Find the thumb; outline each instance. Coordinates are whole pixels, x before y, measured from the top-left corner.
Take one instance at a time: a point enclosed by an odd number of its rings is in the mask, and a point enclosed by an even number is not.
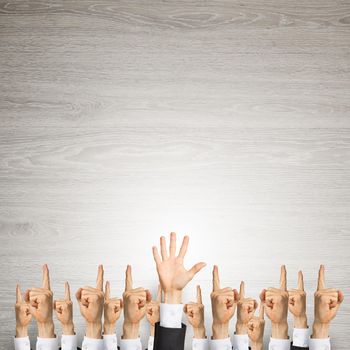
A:
[[[196,264],[188,271],[188,272],[190,276],[191,279],[202,269],[207,265],[203,262],[201,262]]]

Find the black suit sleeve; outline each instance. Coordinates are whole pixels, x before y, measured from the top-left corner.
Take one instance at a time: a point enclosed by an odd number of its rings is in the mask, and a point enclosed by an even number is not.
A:
[[[156,323],[155,327],[154,346],[154,350],[184,350],[184,346],[186,330],[186,325],[182,324],[182,328],[170,328],[160,327],[160,323]]]
[[[292,342],[291,345],[291,350],[309,350],[309,347],[302,347],[294,346]]]

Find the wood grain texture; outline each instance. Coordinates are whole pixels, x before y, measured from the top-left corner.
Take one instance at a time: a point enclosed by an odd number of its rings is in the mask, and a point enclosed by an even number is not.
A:
[[[344,291],[345,301],[331,327],[333,349],[347,349],[349,344],[350,250],[350,1],[313,0],[293,2],[285,0],[131,1],[0,1],[0,349],[13,349],[15,284],[19,281],[24,289],[40,283],[40,265],[47,262],[51,268],[52,284],[56,297],[62,296],[64,280],[69,280],[73,290],[95,281],[97,263],[103,263],[114,294],[122,295],[125,264],[133,263],[135,283],[156,290],[156,276],[150,250],[160,235],[172,231],[191,236],[188,265],[203,259],[209,265],[185,291],[185,302],[195,298],[195,284],[201,283],[205,300],[209,335],[210,314],[211,264],[220,264],[222,282],[237,288],[244,278],[249,294],[257,298],[261,289],[278,283],[279,265],[285,263],[288,269],[290,286],[296,285],[297,271],[303,268],[308,296],[308,316],[312,323],[312,294],[315,289],[318,265],[323,262],[327,267],[327,283]],[[84,323],[75,304],[75,318],[79,338],[84,334]],[[146,346],[148,328],[146,322],[142,325],[142,340]],[[189,329],[186,348],[191,350],[191,333]],[[36,330],[31,324],[31,337],[34,345]]]

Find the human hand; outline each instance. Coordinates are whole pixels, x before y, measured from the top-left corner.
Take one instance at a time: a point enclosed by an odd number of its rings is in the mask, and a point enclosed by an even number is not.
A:
[[[123,339],[135,339],[139,337],[139,324],[141,320],[145,315],[146,311],[146,304],[151,301],[152,298],[150,292],[141,287],[139,288],[133,289],[133,285],[131,267],[132,266],[128,265],[126,270],[125,291],[123,294],[124,316],[123,333]]]
[[[213,323],[212,327],[213,333],[213,339],[223,339],[229,336],[228,328],[230,319],[233,317],[238,299],[238,294],[237,290],[230,288],[226,288],[220,289],[220,284],[218,271],[218,267],[214,265],[213,274],[213,290],[211,294],[212,311],[213,319]]]
[[[259,317],[253,316],[248,323],[248,336],[251,342],[251,350],[263,350],[263,345],[264,329],[265,325],[264,316],[264,305],[262,302],[260,305],[259,313]]]
[[[103,281],[103,276],[104,272],[102,264],[98,268],[98,273],[97,277],[96,288],[87,286],[88,287],[79,288],[76,293],[76,297],[78,301],[80,309],[81,315],[85,318],[86,322],[86,336],[90,338],[100,339],[102,330],[102,316],[104,304]]]
[[[154,328],[156,323],[159,322],[160,318],[160,304],[162,301],[162,287],[159,285],[158,287],[156,300],[151,300],[146,306],[146,314],[147,320],[149,323],[151,327],[151,331],[150,331],[152,338],[154,335]]]
[[[30,312],[37,322],[38,330],[38,336],[42,338],[54,338],[55,336],[54,332],[53,313],[53,294],[50,288],[50,282],[48,266],[45,264],[43,267],[43,277],[42,288],[32,288],[27,290],[25,296],[25,301],[29,306]]]
[[[116,298],[110,298],[110,283],[111,282],[107,281],[105,287],[105,292],[104,315],[104,332],[102,332],[106,335],[111,334],[115,334],[116,323],[119,318],[121,314],[121,311],[123,306],[122,299]]]
[[[27,337],[28,335],[28,326],[32,318],[32,316],[30,312],[30,309],[26,302],[23,300],[19,284],[17,284],[16,289],[16,302],[15,306],[16,324],[16,338]]]
[[[240,285],[239,298],[237,305],[237,317],[236,330],[236,334],[239,335],[247,334],[248,323],[253,316],[256,309],[258,305],[255,299],[251,298],[245,298],[245,285],[243,280]]]
[[[288,325],[287,321],[288,309],[288,298],[286,273],[286,269],[284,265],[281,266],[280,288],[268,288],[266,291],[265,289],[260,293],[260,298],[264,305],[266,314],[271,321],[272,325],[272,338],[279,339],[288,339]]]
[[[314,318],[313,331],[312,338],[320,339],[321,338],[327,338],[329,335],[329,325],[331,321],[335,317],[344,298],[343,294],[340,290],[333,288],[325,288],[325,269],[323,265],[321,265],[319,271],[318,281],[318,285],[317,290],[314,295]]]
[[[169,255],[166,248],[165,236],[160,237],[161,258],[160,258],[157,247],[153,247],[153,254],[156,265],[160,283],[163,291],[164,291],[164,299],[165,303],[180,304],[182,301],[182,290],[192,279],[206,264],[202,262],[195,264],[190,270],[186,270],[183,264],[184,258],[188,247],[189,237],[185,235],[178,255],[176,257],[176,235],[173,231],[170,236]]]
[[[298,271],[298,285],[297,289],[288,290],[289,298],[289,311],[293,314],[294,318],[294,327],[297,328],[304,328],[304,329],[308,328],[307,322],[306,309],[306,294],[304,290],[304,286],[303,275],[302,271]]]
[[[201,289],[199,285],[197,287],[197,291],[196,302],[191,302],[185,305],[184,308],[184,313],[185,313],[190,324],[192,325],[194,334],[194,338],[201,339],[207,338],[206,337],[205,327],[204,320],[204,306],[202,302],[202,298]]]
[[[64,299],[60,300],[55,300],[54,303],[54,308],[56,312],[56,315],[61,324],[62,328],[62,334],[67,335],[73,335],[75,334],[74,330],[73,317],[73,304],[71,300],[70,293],[70,287],[68,282],[65,282],[65,295]]]

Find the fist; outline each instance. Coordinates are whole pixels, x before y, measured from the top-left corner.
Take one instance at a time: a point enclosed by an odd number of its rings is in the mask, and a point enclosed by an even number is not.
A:
[[[76,293],[76,297],[78,301],[80,309],[82,315],[88,323],[101,323],[101,319],[103,311],[104,305],[103,280],[103,268],[101,264],[98,268],[98,275],[97,279],[96,288],[92,287],[88,287],[80,288]]]
[[[153,300],[146,304],[146,316],[148,321],[153,328],[158,321],[159,323],[160,317],[160,309],[161,297],[162,289],[161,291],[161,286],[158,286],[158,288],[156,300]]]
[[[31,320],[32,316],[30,312],[30,309],[28,304],[23,300],[21,292],[20,287],[21,286],[17,285],[16,290],[16,302],[15,306],[16,322],[16,326],[19,327],[27,327]]]
[[[253,316],[251,319],[248,323],[248,336],[252,343],[252,344],[260,343],[262,346],[263,340],[265,323],[264,318],[264,307],[262,303],[260,306],[259,317]],[[254,345],[253,345],[251,350],[254,350]]]
[[[108,324],[115,325],[121,314],[122,306],[122,300],[118,298],[111,298],[110,295],[110,284],[108,280],[106,283],[105,289],[105,293],[104,314],[104,321],[105,325]]]
[[[71,300],[70,293],[70,288],[68,282],[66,282],[65,285],[65,298],[62,300],[55,300],[54,303],[54,308],[56,312],[56,315],[61,324],[64,325],[72,324],[73,322],[73,304]]]
[[[257,303],[254,299],[250,298],[245,298],[245,285],[243,281],[242,281],[240,285],[239,299],[237,305],[237,317],[236,334],[242,334],[246,333],[246,327],[249,321],[253,316],[258,304]]]
[[[204,329],[204,306],[202,302],[202,299],[201,290],[200,286],[197,286],[197,299],[196,303],[191,302],[191,303],[185,305],[184,308],[184,312],[186,315],[189,322],[195,330],[196,329],[200,329],[200,328]]]

